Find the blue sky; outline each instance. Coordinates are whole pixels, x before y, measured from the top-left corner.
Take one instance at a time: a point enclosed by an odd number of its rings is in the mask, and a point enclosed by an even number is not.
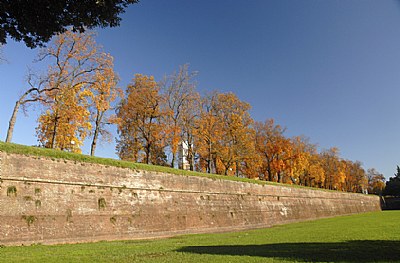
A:
[[[252,105],[251,114],[255,120],[275,119],[277,123],[287,127],[287,136],[306,135],[321,148],[338,147],[343,158],[361,161],[366,169],[373,167],[388,177],[393,175],[400,156],[400,119],[398,102],[400,97],[400,3],[393,0],[332,0],[328,1],[320,0],[254,0],[248,1],[226,0],[142,0],[139,4],[130,6],[123,16],[121,27],[98,30],[97,42],[115,57],[115,67],[121,78],[120,86],[125,87],[136,73],[150,74],[159,79],[185,63],[190,63],[192,70],[199,71],[198,90],[204,92],[216,89],[223,92],[231,91]],[[29,67],[37,69],[39,65],[31,64],[38,51],[26,48],[23,44],[10,41],[2,50],[9,63],[0,64],[0,138],[4,141],[9,118],[15,101],[26,87],[25,77]],[[27,118],[21,113],[18,117],[13,142],[31,145],[36,144],[35,123],[40,109],[32,107]],[[115,143],[100,145],[96,155],[115,158]],[[89,153],[89,142],[83,152]]]

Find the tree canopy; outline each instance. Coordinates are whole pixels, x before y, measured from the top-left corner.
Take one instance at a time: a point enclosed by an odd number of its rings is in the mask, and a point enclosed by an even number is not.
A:
[[[390,176],[389,181],[386,182],[386,187],[384,191],[384,194],[387,195],[396,196],[400,196],[400,167],[398,166],[397,165],[397,170],[393,177],[391,177]]]
[[[53,35],[64,32],[71,26],[73,30],[83,32],[86,28],[90,29],[98,26],[103,27],[113,27],[118,26],[121,20],[119,16],[129,4],[137,3],[140,0],[88,0],[84,1],[78,0],[5,0],[0,2],[0,44],[5,44],[8,36],[17,41],[24,41],[28,47],[33,48],[42,45],[50,40]]]

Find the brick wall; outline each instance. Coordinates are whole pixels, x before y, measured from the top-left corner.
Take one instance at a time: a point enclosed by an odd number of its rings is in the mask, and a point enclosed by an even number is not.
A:
[[[9,154],[0,151],[0,244],[13,245],[36,243],[56,243],[145,238],[167,236],[178,234],[227,231],[258,228],[291,222],[348,214],[380,210],[379,197],[356,194],[308,189],[246,183],[190,176],[182,176],[121,168],[56,159]]]

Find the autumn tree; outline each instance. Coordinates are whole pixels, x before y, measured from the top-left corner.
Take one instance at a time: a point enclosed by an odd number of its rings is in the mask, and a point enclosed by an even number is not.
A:
[[[216,169],[216,147],[217,143],[222,136],[222,128],[217,115],[218,109],[218,92],[213,92],[201,98],[200,109],[200,114],[196,124],[197,128],[195,131],[196,132],[195,141],[197,151],[200,157],[200,169],[209,173],[215,173]]]
[[[285,129],[280,126],[275,124],[273,119],[268,119],[264,122],[256,122],[254,126],[255,128],[255,138],[256,150],[259,155],[262,156],[263,163],[261,167],[261,172],[259,173],[264,175],[262,179],[265,179],[269,181],[273,181],[282,182],[284,176],[283,172],[286,168],[288,161],[292,158],[291,149],[291,144],[290,140],[283,135]]]
[[[120,158],[124,160],[131,160],[131,161],[165,165],[166,159],[164,151],[164,144],[163,139],[165,134],[163,126],[160,122],[160,118],[164,114],[161,110],[162,98],[159,91],[159,87],[153,76],[148,76],[136,74],[131,84],[129,84],[124,97],[117,109],[118,129],[119,138],[117,141],[117,152]]]
[[[42,45],[47,42],[55,35],[66,31],[71,28],[75,31],[83,32],[87,29],[91,29],[98,26],[103,27],[113,27],[118,26],[121,20],[119,16],[124,11],[127,6],[138,2],[138,0],[106,0],[108,1],[90,0],[82,1],[78,0],[58,1],[36,0],[3,0],[0,5],[0,43],[4,45],[9,37],[17,41],[24,41],[27,46],[31,48]]]
[[[112,104],[116,99],[122,96],[122,90],[117,87],[118,78],[114,72],[112,63],[113,59],[110,55],[105,55],[103,65],[108,65],[100,70],[96,71],[96,81],[93,83],[92,90],[90,107],[92,126],[93,127],[92,136],[93,136],[91,146],[90,155],[94,155],[99,137],[106,138],[107,142],[111,140],[111,135],[106,126],[115,122],[115,118],[107,114],[112,108],[113,110]]]
[[[89,93],[77,86],[73,88],[61,86],[57,94],[47,94],[52,100],[47,100],[45,106],[47,109],[38,119],[39,126],[36,128],[38,140],[43,147],[64,150],[68,150],[74,152],[80,152],[80,147],[91,129],[90,114],[87,109],[89,105],[87,97]]]
[[[306,186],[310,186],[314,187],[323,188],[323,187],[325,180],[325,171],[323,167],[323,161],[318,153],[314,153],[310,155],[309,164],[309,168],[306,179],[308,183],[303,184]]]
[[[264,175],[260,175],[262,164],[263,166],[263,161],[260,155],[256,153],[254,142],[254,138],[253,140],[253,144],[254,148],[251,150],[253,150],[249,156],[245,160],[241,162],[240,169],[239,173],[240,172],[242,176],[244,176],[248,178],[257,180],[261,178],[264,178]],[[255,136],[254,132],[252,136]]]
[[[292,144],[292,157],[294,157],[290,159],[290,178],[293,183],[306,186],[315,186],[315,180],[319,180],[319,176],[323,175],[323,171],[319,164],[317,156],[317,148],[315,144],[310,143],[309,139],[303,136],[296,136],[291,139]]]
[[[368,188],[368,180],[367,175],[360,161],[349,161],[349,163],[351,168],[350,172],[348,176],[353,182],[353,186],[351,189],[347,189],[347,191],[352,192],[364,193]]]
[[[322,185],[324,188],[334,190],[332,189],[337,189],[335,183],[335,178],[338,174],[339,168],[339,152],[338,148],[334,147],[331,148],[326,150],[325,150],[320,153],[321,161],[325,174],[325,176],[324,181]]]
[[[382,194],[383,191],[385,187],[385,177],[374,168],[371,168],[367,170],[368,186],[368,191],[369,193],[378,194],[376,195]]]
[[[190,155],[189,159],[193,159],[193,127],[191,127],[196,114],[194,107],[199,95],[195,91],[196,84],[194,80],[198,72],[190,72],[188,63],[179,67],[178,71],[167,77],[161,82],[161,89],[164,100],[163,107],[166,114],[164,115],[162,119],[166,129],[166,135],[172,156],[171,167],[176,167],[177,153],[179,145],[182,143],[188,144],[189,155]],[[190,168],[193,169],[193,163]]]
[[[36,130],[40,144],[45,147],[80,152],[80,147],[92,128],[90,121],[90,107],[98,105],[97,100],[100,98],[94,98],[99,95],[100,87],[111,86],[115,85],[115,75],[113,69],[112,57],[108,54],[104,53],[94,40],[94,34],[89,32],[84,34],[67,31],[67,32],[56,37],[48,47],[41,49],[38,60],[41,61],[48,59],[52,61],[45,75],[39,78],[38,85],[31,85],[33,92],[27,94],[34,100],[39,100],[43,104],[44,112],[38,119],[39,124]],[[106,100],[113,100],[109,96]]]
[[[239,176],[241,164],[247,159],[251,158],[255,151],[254,148],[254,131],[251,126],[253,124],[253,120],[250,115],[249,111],[251,107],[247,102],[242,101],[233,93],[223,93],[217,94],[216,109],[216,115],[220,128],[221,135],[216,145],[216,156],[223,166],[223,174],[227,175],[229,170],[234,170],[236,176]]]

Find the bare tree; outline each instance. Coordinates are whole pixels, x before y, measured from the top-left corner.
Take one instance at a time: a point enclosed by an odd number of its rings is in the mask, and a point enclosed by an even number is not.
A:
[[[163,95],[165,99],[165,104],[164,106],[166,114],[163,120],[167,130],[168,141],[171,148],[172,156],[171,167],[175,167],[176,158],[179,145],[182,141],[183,129],[183,118],[189,118],[190,112],[192,110],[188,105],[188,103],[198,96],[195,91],[196,83],[193,79],[197,76],[197,72],[190,72],[188,63],[179,67],[178,71],[169,76],[164,78],[160,85],[161,86]]]

